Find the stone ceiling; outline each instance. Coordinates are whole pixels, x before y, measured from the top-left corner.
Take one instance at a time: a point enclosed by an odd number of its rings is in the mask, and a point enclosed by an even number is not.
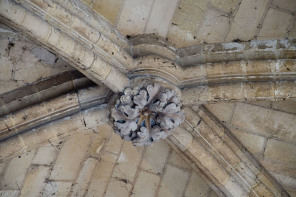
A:
[[[89,0],[57,1],[20,0],[16,5],[14,1],[2,1],[0,5],[1,23],[0,42],[0,80],[1,108],[0,133],[1,139],[14,136],[0,142],[0,173],[1,187],[0,196],[39,196],[51,196],[54,191],[61,195],[98,196],[102,190],[105,196],[123,194],[134,196],[148,195],[148,190],[138,189],[148,181],[149,189],[159,196],[296,196],[296,136],[295,65],[296,50],[295,45],[296,31],[296,2],[292,0],[228,0],[224,1],[214,0],[110,0]],[[101,128],[107,121],[101,115],[93,115],[98,120],[90,118],[99,108],[90,107],[107,104],[111,91],[117,92],[128,86],[150,79],[164,84],[181,92],[186,114],[186,121],[172,137],[155,145],[151,148],[137,149],[105,132],[107,128]],[[78,139],[85,139],[85,145],[93,143],[93,149],[85,148],[78,163],[75,175],[69,171],[71,165],[62,159],[74,145]],[[108,184],[101,190],[93,189],[102,179],[101,165],[105,165],[105,160],[119,166],[109,171]],[[20,164],[17,158],[23,157],[27,164],[18,175],[22,177],[16,186],[10,178],[14,166]],[[37,182],[36,189],[30,188],[31,180]],[[181,179],[177,184],[171,181],[178,175]],[[59,173],[74,177],[64,180]],[[43,150],[51,159],[42,159]],[[130,172],[128,165],[133,166],[138,170]],[[133,159],[125,163],[124,155]],[[50,181],[43,184],[37,183],[42,179]],[[120,151],[111,152],[120,144]],[[103,139],[91,142],[88,138]],[[75,122],[80,125],[70,127]],[[83,180],[89,184],[83,186]],[[65,167],[59,170],[58,165]],[[86,76],[80,75],[76,69]]]

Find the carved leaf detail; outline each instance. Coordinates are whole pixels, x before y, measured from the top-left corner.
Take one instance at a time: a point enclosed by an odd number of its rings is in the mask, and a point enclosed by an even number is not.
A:
[[[166,138],[168,136],[183,122],[185,117],[181,109],[181,105],[178,97],[175,91],[164,88],[158,84],[149,85],[145,88],[129,88],[125,89],[124,93],[116,103],[115,107],[111,110],[111,114],[114,120],[115,132],[121,136],[125,140],[133,141],[133,144],[137,146],[150,145],[155,141]]]

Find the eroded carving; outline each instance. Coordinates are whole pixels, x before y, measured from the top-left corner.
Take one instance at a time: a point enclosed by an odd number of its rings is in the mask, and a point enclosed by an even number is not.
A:
[[[174,129],[178,127],[183,122],[185,117],[183,112],[181,110],[181,104],[177,94],[174,90],[164,88],[158,84],[150,85],[144,88],[129,88],[125,89],[124,94],[117,101],[111,111],[111,115],[114,121],[115,132],[121,136],[125,140],[132,141],[135,146],[151,145],[154,142],[165,138],[172,133]]]

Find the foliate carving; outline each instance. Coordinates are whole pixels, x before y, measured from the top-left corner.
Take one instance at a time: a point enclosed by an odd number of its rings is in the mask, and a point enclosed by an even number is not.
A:
[[[151,145],[154,142],[165,138],[172,133],[174,129],[178,127],[183,122],[185,117],[183,112],[181,110],[181,105],[177,93],[173,90],[164,88],[158,84],[150,85],[144,88],[129,88],[125,89],[123,95],[117,101],[111,111],[111,115],[114,120],[114,131],[118,134],[125,140],[132,141],[135,146]]]

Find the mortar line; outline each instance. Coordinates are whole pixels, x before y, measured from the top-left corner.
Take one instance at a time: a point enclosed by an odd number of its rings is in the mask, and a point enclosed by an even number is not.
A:
[[[229,28],[225,36],[224,40],[225,42],[228,37],[231,30],[232,25],[234,21],[234,19],[238,11],[241,4],[242,0],[239,0],[238,4],[235,9],[231,16],[230,21]]]
[[[125,5],[127,0],[122,0],[122,2],[119,10],[118,15],[115,22],[114,27],[116,27],[116,30],[120,19],[121,13],[122,15],[123,8]]]
[[[166,172],[167,167],[169,159],[173,150],[172,149],[171,147],[166,158],[164,167],[160,176],[160,179],[156,189],[155,192],[154,196],[157,197],[162,183],[164,175]]]
[[[252,39],[257,40],[257,36],[259,35],[260,31],[262,28],[263,23],[266,17],[267,13],[271,6],[272,0],[269,0],[269,1],[266,6],[262,16],[256,29],[256,31],[254,35],[254,38]]]
[[[123,147],[125,143],[124,142],[126,141],[123,141],[120,148],[119,155],[118,157],[117,155],[117,157],[112,168],[110,175],[108,178],[108,182],[104,190],[103,195],[104,196],[105,196],[110,183],[112,178],[112,176],[114,172],[115,168],[118,163],[119,158],[121,154]]]
[[[151,16],[152,10],[154,8],[155,0],[153,0],[153,1],[149,10],[148,16],[147,17],[147,21],[146,22],[142,33],[145,34],[147,29],[147,26]]]
[[[191,178],[193,173],[193,171],[191,167],[190,173],[186,181],[184,189],[182,193],[182,197],[185,197],[186,192]]]
[[[132,186],[130,191],[130,195],[134,194],[133,193],[134,188],[137,180],[139,176],[140,170],[141,172],[141,167],[144,157],[144,155],[146,151],[147,147],[145,146],[142,152],[140,160],[138,164],[136,172],[132,182]]]

